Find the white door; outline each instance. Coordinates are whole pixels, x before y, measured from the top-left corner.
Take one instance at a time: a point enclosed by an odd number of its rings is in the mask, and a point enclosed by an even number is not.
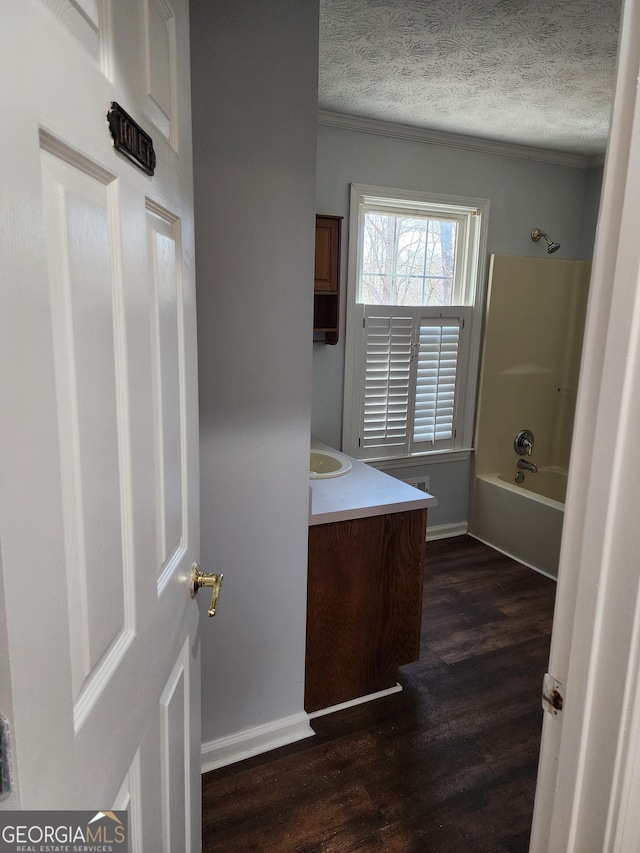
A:
[[[530,853],[636,853],[640,848],[640,554],[639,498],[640,466],[637,439],[640,432],[640,211],[640,0],[624,0],[621,23],[616,88],[601,199],[573,441],[549,670],[562,686],[564,701],[561,714],[545,713]]]
[[[186,852],[200,849],[198,608],[189,595],[189,572],[198,555],[197,398],[190,99],[187,0],[3,0],[0,27],[1,104],[0,179],[0,555],[4,600],[0,608],[0,711],[10,726],[14,790],[0,807],[27,809],[130,809],[131,850]],[[112,101],[118,102],[152,138],[158,164],[153,178],[113,148],[106,117]]]

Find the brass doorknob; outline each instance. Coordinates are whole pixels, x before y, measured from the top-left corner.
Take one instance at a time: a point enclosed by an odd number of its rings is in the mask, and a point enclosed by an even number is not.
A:
[[[208,611],[208,616],[212,618],[216,614],[220,592],[223,580],[223,574],[206,574],[201,572],[198,564],[194,563],[191,570],[190,587],[191,597],[193,598],[201,587],[210,587],[212,590],[211,602]]]

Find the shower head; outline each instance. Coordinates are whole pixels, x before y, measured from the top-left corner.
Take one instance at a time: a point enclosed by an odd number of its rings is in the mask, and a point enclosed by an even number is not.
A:
[[[531,233],[531,238],[533,242],[538,242],[542,236],[547,243],[548,247],[548,253],[551,254],[557,251],[561,247],[560,243],[552,241],[548,235],[540,230],[539,228],[534,228]]]

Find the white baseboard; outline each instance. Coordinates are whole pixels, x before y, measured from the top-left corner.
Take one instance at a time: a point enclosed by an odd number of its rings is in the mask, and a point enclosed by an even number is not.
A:
[[[426,536],[426,540],[428,541],[453,537],[467,534],[468,530],[467,522],[460,522],[456,523],[452,523],[427,527]]]
[[[389,688],[370,694],[350,700],[319,710],[312,712],[308,714],[309,719],[312,719],[346,709],[390,695],[402,691],[402,686],[398,683],[393,687]]]
[[[305,712],[301,712],[293,715],[207,742],[201,745],[201,773],[205,773],[217,768],[222,767],[314,735]]]

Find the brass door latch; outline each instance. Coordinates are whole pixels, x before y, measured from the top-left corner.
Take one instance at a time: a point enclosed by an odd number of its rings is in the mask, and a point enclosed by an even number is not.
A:
[[[201,587],[208,587],[212,589],[212,593],[211,602],[208,611],[208,616],[211,617],[215,616],[218,606],[218,602],[223,579],[223,574],[206,574],[201,572],[198,564],[194,563],[191,570],[190,589],[192,599]]]

